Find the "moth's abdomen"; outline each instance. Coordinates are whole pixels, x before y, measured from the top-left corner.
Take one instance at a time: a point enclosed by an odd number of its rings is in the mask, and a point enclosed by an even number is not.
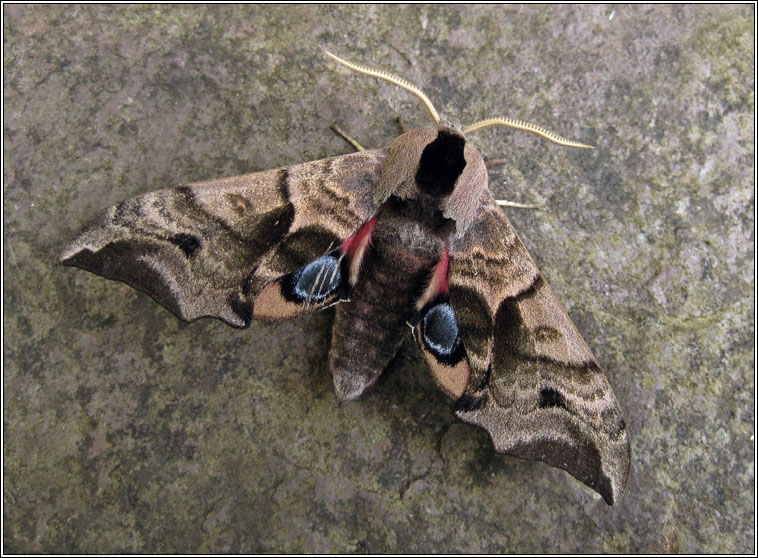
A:
[[[338,306],[333,327],[329,364],[338,398],[342,400],[351,400],[358,397],[375,382],[394,356],[406,332],[406,323],[414,313],[414,303],[428,281],[429,271],[440,258],[444,245],[430,230],[392,215],[380,216],[373,232],[372,241],[373,247],[364,257],[357,283],[353,289],[350,302]]]

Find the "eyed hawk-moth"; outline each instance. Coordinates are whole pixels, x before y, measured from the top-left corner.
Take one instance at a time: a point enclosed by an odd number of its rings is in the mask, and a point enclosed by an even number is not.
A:
[[[421,90],[396,76],[327,55],[353,70],[389,81],[415,94],[423,102],[436,124],[404,132],[385,149],[367,150],[303,164],[153,192],[103,210],[64,248],[60,260],[143,290],[186,322],[213,316],[236,328],[248,327],[252,320],[279,321],[337,304],[328,363],[340,401],[356,399],[376,381],[396,353],[409,325],[437,386],[454,401],[455,416],[488,432],[496,451],[545,462],[566,471],[598,492],[611,505],[622,495],[631,462],[628,435],[615,395],[587,346],[490,193],[486,163],[464,134],[495,123],[527,130],[564,145],[587,148],[534,125],[510,119],[488,119],[463,128],[456,120],[443,120]]]

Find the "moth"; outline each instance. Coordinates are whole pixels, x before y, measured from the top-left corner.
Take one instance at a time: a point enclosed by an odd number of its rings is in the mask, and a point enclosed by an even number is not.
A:
[[[442,119],[421,89],[394,75],[327,55],[356,72],[393,82],[417,96],[435,123],[403,133],[386,148],[358,152],[302,164],[152,192],[102,210],[63,250],[60,261],[126,283],[145,292],[186,322],[211,316],[237,328],[246,328],[253,320],[278,321],[336,305],[328,365],[339,401],[356,399],[376,381],[400,347],[408,324],[437,386],[452,399],[455,416],[488,432],[496,451],[542,461],[565,470],[613,504],[623,492],[630,464],[629,436],[615,395],[590,351],[489,190],[486,162],[465,136],[485,126],[503,125],[529,131],[562,145],[588,148],[527,122],[503,118],[487,119],[464,128],[454,119]]]

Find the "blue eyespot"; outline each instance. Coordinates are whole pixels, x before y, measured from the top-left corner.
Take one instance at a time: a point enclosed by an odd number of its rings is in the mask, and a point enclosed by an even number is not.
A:
[[[319,303],[331,296],[340,289],[341,277],[340,261],[333,253],[321,257],[292,273],[282,282],[282,291],[286,298],[299,302]]]
[[[459,336],[458,326],[453,309],[449,303],[441,302],[430,307],[423,316],[420,323],[422,340],[427,350],[433,354],[440,362],[452,366],[458,363],[466,353]]]

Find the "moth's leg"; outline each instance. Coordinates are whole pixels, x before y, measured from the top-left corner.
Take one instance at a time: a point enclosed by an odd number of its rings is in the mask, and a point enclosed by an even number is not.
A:
[[[365,148],[359,144],[356,140],[347,134],[340,128],[335,124],[331,126],[332,130],[353,146],[356,150],[360,152],[365,150]],[[401,134],[406,132],[406,129],[404,125],[400,116],[396,116],[396,121],[400,130]]]
[[[507,162],[507,158],[497,158],[493,159],[488,159],[484,161],[485,165],[488,170],[493,167],[496,166],[504,164]]]
[[[407,131],[407,129],[402,120],[401,116],[397,116],[395,120],[400,130],[401,135]]]
[[[360,152],[366,149],[358,143],[355,139],[348,135],[335,124],[334,123],[331,127],[332,130],[339,135],[346,141],[352,145],[356,150]]]
[[[497,204],[502,207],[511,207],[529,209],[533,209],[540,210],[543,208],[539,205],[535,204],[525,204],[517,202],[513,202],[508,200],[504,200],[496,199]]]
[[[495,200],[498,205],[502,207],[506,206],[510,207],[542,210],[541,206],[534,204],[526,204],[504,200]],[[494,166],[505,164],[508,160],[504,158],[498,158],[496,159],[490,159],[485,161],[485,165],[488,170]]]

